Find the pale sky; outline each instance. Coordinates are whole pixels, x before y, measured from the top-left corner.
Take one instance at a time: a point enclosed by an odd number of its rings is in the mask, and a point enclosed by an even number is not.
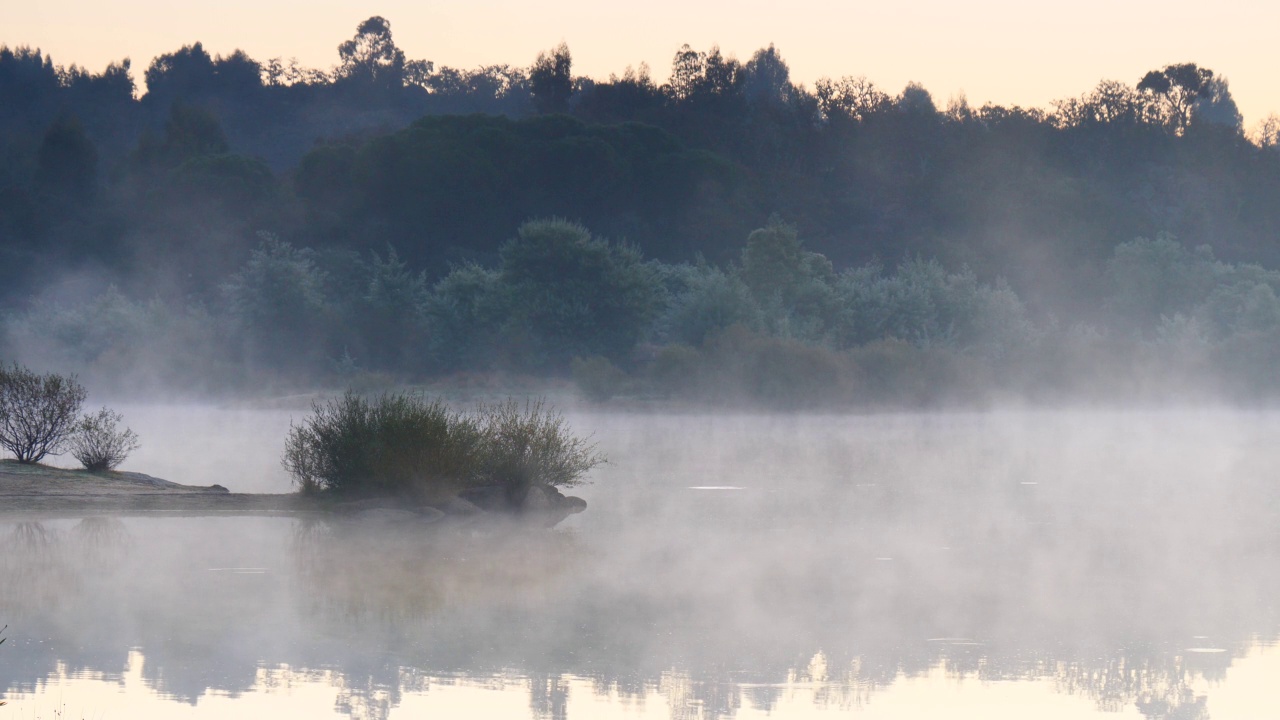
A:
[[[1240,0],[1214,2],[1087,0],[1051,4],[1008,0],[922,0],[907,3],[729,0],[644,0],[625,4],[574,0],[462,0],[354,2],[326,0],[225,0],[204,4],[154,0],[65,0],[55,3],[9,0],[0,4],[0,44],[40,46],[60,65],[76,63],[98,72],[111,60],[132,57],[137,81],[152,58],[198,40],[213,54],[243,49],[256,59],[297,57],[304,65],[327,68],[337,62],[336,45],[352,36],[359,21],[377,14],[390,20],[395,40],[409,57],[464,68],[497,63],[528,66],[538,52],[565,40],[573,53],[575,73],[601,78],[647,61],[658,82],[668,77],[671,58],[683,42],[704,50],[715,44],[742,60],[772,41],[791,67],[793,80],[809,85],[822,76],[863,75],[894,95],[910,80],[924,83],[940,106],[962,91],[974,107],[986,102],[1046,107],[1054,99],[1080,95],[1105,78],[1133,84],[1148,70],[1177,62],[1196,62],[1227,77],[1248,129],[1280,107],[1280,56],[1273,38],[1280,26],[1280,3]]]

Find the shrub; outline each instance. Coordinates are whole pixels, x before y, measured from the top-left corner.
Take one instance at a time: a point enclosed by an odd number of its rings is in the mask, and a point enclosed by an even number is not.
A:
[[[0,443],[22,463],[36,463],[48,455],[62,454],[66,443],[76,426],[76,420],[87,393],[74,376],[63,376],[55,374],[38,375],[15,363],[9,368],[0,368]]]
[[[572,379],[579,390],[587,399],[597,402],[607,401],[620,393],[627,381],[627,375],[605,357],[593,356],[588,358],[575,357],[571,364]]]
[[[604,461],[591,444],[570,434],[561,415],[539,400],[521,405],[515,401],[481,406],[473,414],[452,411],[440,401],[409,393],[386,393],[371,400],[349,392],[339,399],[314,404],[312,415],[290,429],[282,462],[305,493],[328,492],[355,495],[397,495],[428,502],[447,498],[467,486],[496,485],[504,487],[511,498],[518,499],[533,485],[575,485],[587,471]]]
[[[304,492],[329,491],[347,494],[385,494],[413,496],[423,499],[454,491],[472,482],[482,435],[474,419],[449,410],[442,402],[407,393],[384,393],[371,401],[350,391],[341,398],[313,405],[313,414],[299,425],[291,425],[282,462]]]
[[[136,434],[130,428],[118,429],[117,425],[122,419],[121,415],[105,407],[96,413],[84,416],[77,425],[69,440],[71,454],[89,471],[113,470],[121,464],[131,452],[141,447]]]
[[[572,486],[579,484],[583,475],[593,468],[605,462],[605,458],[596,452],[596,446],[570,433],[561,414],[546,405],[544,400],[527,401],[523,405],[512,399],[501,403],[479,406],[479,414],[484,436],[480,473],[486,484],[501,485],[507,488],[510,497],[520,501],[524,492],[533,485]]]

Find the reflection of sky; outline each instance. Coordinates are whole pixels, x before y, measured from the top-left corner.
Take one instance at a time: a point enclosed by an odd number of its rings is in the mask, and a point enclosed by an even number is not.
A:
[[[411,56],[457,67],[499,63],[528,66],[538,51],[567,40],[580,73],[602,78],[647,61],[658,79],[666,78],[673,53],[684,42],[703,50],[715,43],[742,59],[771,42],[776,43],[798,80],[810,84],[821,76],[863,75],[896,94],[910,80],[921,81],[940,101],[964,91],[971,102],[1046,106],[1054,99],[1079,95],[1104,78],[1136,83],[1145,71],[1173,62],[1197,62],[1227,76],[1249,127],[1280,106],[1280,87],[1274,81],[1274,29],[1280,25],[1280,5],[1249,0],[1225,0],[1215,3],[1086,0],[1070,3],[1034,3],[993,0],[960,3],[931,0],[902,3],[836,3],[805,0],[783,3],[755,0],[651,1],[642,5],[575,0],[533,3],[498,0],[416,2],[385,0],[374,7],[332,2],[226,0],[218,3],[174,3],[157,0],[123,0],[113,3],[72,0],[60,3],[10,2],[0,4],[0,43],[42,46],[61,64],[79,63],[95,69],[129,54],[140,72],[154,56],[200,39],[215,54],[242,48],[258,59],[296,56],[306,65],[326,67],[336,62],[336,45],[351,36],[358,23],[374,11],[390,19],[397,42]]]
[[[252,688],[236,695],[210,690],[189,703],[177,703],[157,693],[141,672],[147,660],[140,651],[129,652],[126,671],[118,678],[106,679],[89,674],[54,673],[30,692],[8,694],[10,706],[0,710],[1,719],[49,716],[60,709],[63,717],[198,718],[309,718],[329,716],[335,708],[351,709],[354,717],[470,717],[503,718],[655,718],[712,717],[711,709],[692,695],[688,677],[675,675],[631,693],[584,677],[566,676],[551,681],[559,686],[564,699],[554,708],[540,702],[534,686],[546,682],[517,676],[462,679],[446,677],[423,677],[392,706],[377,707],[386,691],[353,701],[341,675],[330,671],[299,671],[285,667],[261,669]],[[734,687],[728,691],[740,695],[733,717],[738,719],[847,717],[852,709],[861,720],[916,720],[920,718],[980,718],[984,720],[1067,719],[1094,717],[1121,720],[1143,717],[1134,705],[1102,711],[1090,697],[1059,692],[1052,679],[982,681],[972,673],[957,675],[941,664],[918,676],[901,676],[865,696],[802,680],[777,685],[763,703],[754,699],[753,687]],[[1190,684],[1193,695],[1207,698],[1208,715],[1221,719],[1260,717],[1259,710],[1272,706],[1274,679],[1280,675],[1280,650],[1258,647],[1233,663],[1223,680],[1211,684],[1199,678]]]

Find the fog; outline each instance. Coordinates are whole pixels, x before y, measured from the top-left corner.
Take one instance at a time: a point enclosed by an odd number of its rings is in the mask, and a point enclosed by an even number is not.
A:
[[[798,414],[602,411],[581,406],[567,416],[576,431],[592,434],[610,460],[577,489],[590,507],[551,530],[485,522],[406,527],[317,517],[0,518],[0,625],[9,624],[0,654],[1,717],[46,717],[59,708],[88,717],[337,713],[370,718],[465,712],[504,717],[744,717],[851,711],[865,717],[922,717],[943,696],[948,717],[987,717],[1023,703],[1065,717],[1231,718],[1267,699],[1258,668],[1274,667],[1280,628],[1280,533],[1275,438],[1280,414],[1219,409],[842,414]],[[203,405],[121,406],[145,446],[124,466],[184,483],[224,485],[234,491],[288,492],[291,483],[278,464],[283,435],[306,403],[286,400],[284,409]]]
[[[664,57],[604,79],[577,75],[564,42],[520,66],[448,67],[398,50],[386,17],[358,22],[330,69],[207,51],[200,42],[98,73],[56,64],[38,49],[0,46],[0,367],[76,376],[90,400],[80,411],[118,412],[142,443],[121,469],[241,493],[289,493],[297,488],[281,461],[286,439],[318,398],[421,391],[456,407],[546,394],[609,460],[572,491],[588,506],[549,530],[509,518],[408,523],[354,519],[355,510],[265,516],[133,514],[105,517],[0,513],[0,717],[446,716],[739,718],[853,713],[862,716],[1235,718],[1258,712],[1280,667],[1280,486],[1280,373],[1280,118],[1247,132],[1222,69],[1154,57],[1144,73],[1060,90],[1052,109],[942,102],[919,83],[884,89],[848,67],[807,87],[793,82],[781,50],[683,46]],[[550,497],[476,425],[458,443],[370,432],[344,448],[393,447],[338,489],[295,471],[303,485],[344,501],[368,492],[450,503],[458,484],[492,480],[515,515]]]

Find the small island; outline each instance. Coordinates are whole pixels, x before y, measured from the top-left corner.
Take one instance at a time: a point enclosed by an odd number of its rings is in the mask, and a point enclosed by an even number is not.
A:
[[[103,470],[66,469],[6,459],[0,461],[0,517],[18,516],[29,517],[79,517],[88,514],[171,514],[194,515],[217,514],[286,514],[308,510],[313,504],[297,494],[252,494],[232,493],[220,485],[205,487],[183,485],[140,473]]]
[[[16,365],[0,371],[0,439],[16,459],[0,461],[0,516],[53,517],[93,514],[270,515],[317,513],[380,522],[428,524],[445,519],[473,521],[488,517],[512,519],[550,527],[587,507],[582,499],[563,495],[559,488],[575,486],[590,469],[606,461],[589,442],[570,433],[561,415],[541,400],[480,405],[469,413],[452,409],[440,400],[409,392],[386,393],[371,399],[350,391],[339,398],[313,404],[311,415],[289,429],[282,462],[297,484],[298,492],[273,494],[234,493],[219,484],[205,487],[185,485],[139,473],[114,470],[139,443],[132,430],[116,428],[121,416],[105,408],[96,414],[78,416],[85,393],[73,377],[35,374]],[[42,465],[39,460],[67,449],[85,466],[79,470]]]

